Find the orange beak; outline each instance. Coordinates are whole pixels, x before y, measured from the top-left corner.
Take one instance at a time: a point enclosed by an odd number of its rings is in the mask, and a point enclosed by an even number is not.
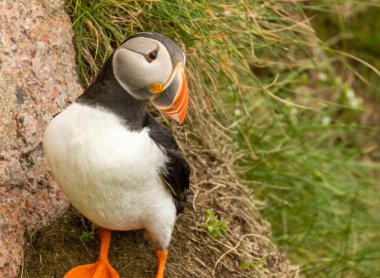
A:
[[[160,111],[179,122],[179,124],[182,124],[186,116],[188,105],[188,87],[184,72],[182,67],[183,66],[179,64],[173,72],[172,76],[169,80],[168,84],[161,94],[152,100],[153,105]]]

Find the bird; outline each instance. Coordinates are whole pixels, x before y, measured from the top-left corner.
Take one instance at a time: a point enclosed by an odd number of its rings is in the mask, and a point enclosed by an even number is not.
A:
[[[185,71],[186,56],[184,52],[172,39],[160,33],[152,32],[141,32],[128,37],[106,60],[94,81],[78,98],[49,122],[43,136],[44,153],[53,176],[64,193],[77,210],[100,228],[100,251],[96,263],[74,267],[65,274],[65,278],[116,278],[121,276],[108,260],[108,255],[112,230],[124,231],[144,229],[156,251],[157,263],[156,278],[163,278],[172,233],[177,216],[183,211],[189,189],[190,166],[174,138],[168,130],[146,111],[146,106],[150,103],[161,112],[181,124],[186,117],[189,99],[188,88]]]

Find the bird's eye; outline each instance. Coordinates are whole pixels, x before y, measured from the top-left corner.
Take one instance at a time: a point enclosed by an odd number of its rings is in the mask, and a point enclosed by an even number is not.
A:
[[[152,62],[157,58],[158,52],[157,50],[154,50],[150,52],[146,55],[147,60],[150,62]]]

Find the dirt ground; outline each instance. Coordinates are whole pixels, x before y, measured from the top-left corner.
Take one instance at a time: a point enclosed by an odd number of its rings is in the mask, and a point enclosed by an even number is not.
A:
[[[25,257],[25,263],[19,277],[63,277],[64,273],[72,267],[81,264],[91,263],[96,260],[99,247],[98,229],[95,229],[95,233],[94,238],[84,239],[80,236],[85,232],[91,232],[91,223],[85,219],[74,209],[70,208],[67,212],[62,215],[54,224],[34,234]],[[153,249],[145,238],[143,231],[132,231],[130,232],[113,232],[109,258],[111,263],[119,272],[122,277],[154,277],[156,262]],[[183,216],[178,222],[173,241],[169,256],[167,268],[167,277],[173,277],[173,269],[183,261],[181,257],[176,254],[183,254],[187,254],[187,246],[180,243],[181,235],[177,232],[186,224],[186,220]]]

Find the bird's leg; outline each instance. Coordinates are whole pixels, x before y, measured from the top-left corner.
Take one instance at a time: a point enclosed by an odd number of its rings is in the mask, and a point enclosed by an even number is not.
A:
[[[164,272],[167,258],[168,254],[168,251],[163,249],[159,249],[159,247],[156,251],[156,255],[158,263],[158,266],[156,276],[155,278],[163,278],[164,276]]]
[[[100,239],[101,243],[100,250],[99,254],[98,261],[107,262],[108,262],[108,252],[110,244],[111,238],[111,231],[107,229],[102,229],[101,227],[100,232]]]
[[[100,228],[100,239],[101,243],[99,255],[98,259],[96,263],[78,266],[74,268],[67,272],[64,278],[118,278],[120,277],[118,273],[110,264],[108,260],[108,252],[110,244],[111,236],[111,231],[106,229]]]

